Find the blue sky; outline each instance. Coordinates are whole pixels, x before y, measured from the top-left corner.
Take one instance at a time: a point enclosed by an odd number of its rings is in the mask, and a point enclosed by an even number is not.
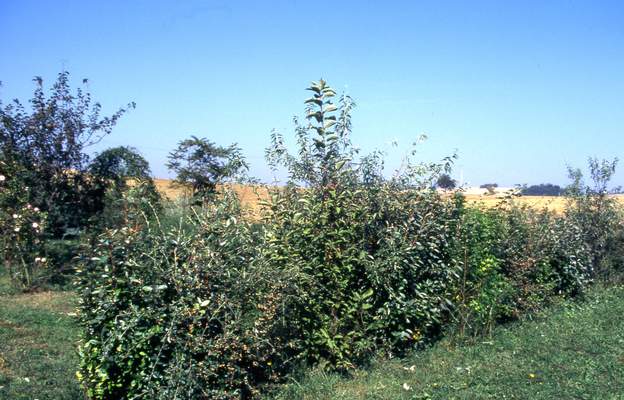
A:
[[[166,176],[165,157],[178,141],[192,134],[226,145],[237,141],[252,164],[252,174],[268,181],[271,177],[262,157],[273,127],[291,138],[293,115],[302,115],[307,83],[322,77],[338,90],[348,92],[359,104],[353,116],[354,142],[365,150],[388,149],[390,166],[396,163],[405,148],[423,131],[430,137],[419,153],[427,161],[459,151],[455,174],[471,184],[494,182],[504,185],[547,182],[566,183],[566,164],[584,167],[588,156],[624,158],[624,1],[463,1],[459,2],[371,1],[103,1],[96,2],[0,0],[0,61],[1,99],[28,99],[32,91],[32,76],[41,75],[49,84],[63,67],[71,73],[75,83],[86,77],[93,95],[108,111],[134,100],[138,105],[95,150],[122,144],[137,147],[150,162],[155,176]],[[624,172],[617,175],[616,184],[624,184]],[[388,146],[393,139],[399,142],[398,150]]]

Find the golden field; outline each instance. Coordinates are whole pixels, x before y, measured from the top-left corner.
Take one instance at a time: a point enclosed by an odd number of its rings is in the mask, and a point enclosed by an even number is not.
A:
[[[539,209],[546,208],[553,211],[560,212],[564,210],[566,206],[566,200],[564,197],[548,196],[519,196],[514,199],[514,202]],[[257,207],[258,200],[268,198],[268,192],[266,188],[261,186],[242,185],[236,184],[232,186],[239,197],[243,205],[255,210]],[[469,193],[465,194],[468,204],[476,206],[494,207],[504,201],[504,195],[491,195],[473,194]],[[160,193],[172,200],[177,198],[184,194],[184,188],[174,185],[170,179],[158,179],[155,179],[156,186]],[[618,201],[624,205],[624,195],[614,195]]]

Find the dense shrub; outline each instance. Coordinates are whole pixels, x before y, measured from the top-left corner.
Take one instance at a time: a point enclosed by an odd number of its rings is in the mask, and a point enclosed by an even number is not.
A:
[[[70,85],[68,72],[61,72],[47,94],[41,78],[35,78],[35,89],[28,107],[17,100],[4,104],[0,100],[0,173],[6,177],[8,185],[0,196],[0,213],[6,216],[19,215],[15,222],[8,218],[3,218],[3,254],[6,267],[13,271],[14,282],[23,289],[32,289],[50,283],[59,283],[64,280],[64,273],[72,269],[67,263],[76,255],[77,241],[83,233],[96,224],[106,205],[108,180],[88,171],[89,159],[86,149],[100,140],[111,131],[120,117],[127,111],[123,108],[109,116],[102,116],[100,103],[92,101],[90,94],[82,88],[73,91]],[[46,229],[33,236],[31,230],[22,229],[18,232],[14,222],[33,223],[43,226],[44,218]],[[37,209],[38,216],[30,215]],[[127,108],[133,108],[135,104],[129,104]]]
[[[80,318],[84,327],[79,377],[90,397],[98,399],[137,398],[211,398],[228,399],[257,397],[263,389],[282,380],[298,366],[314,364],[346,371],[369,360],[375,354],[395,355],[422,345],[455,326],[463,334],[487,333],[494,323],[509,320],[544,306],[556,296],[578,295],[596,275],[597,259],[606,268],[605,247],[591,247],[591,231],[581,224],[598,217],[592,199],[579,195],[579,210],[563,215],[517,207],[510,199],[494,209],[467,208],[461,194],[442,196],[432,189],[440,174],[451,172],[452,156],[437,163],[414,163],[410,151],[398,171],[388,177],[379,151],[362,157],[350,142],[352,100],[344,95],[335,106],[335,92],[322,80],[311,84],[305,123],[296,122],[297,153],[288,153],[283,137],[274,131],[267,157],[270,165],[288,173],[287,185],[268,189],[271,197],[262,204],[261,221],[251,219],[228,190],[208,201],[178,209],[166,207],[163,213],[151,206],[142,184],[131,189],[121,197],[122,228],[105,230],[94,242],[91,253],[82,258],[78,282],[82,298]]]
[[[620,188],[608,188],[615,171],[618,159],[610,161],[591,158],[588,160],[591,183],[585,183],[581,169],[569,169],[569,175],[572,181],[566,192],[569,201],[566,210],[566,216],[573,223],[581,228],[584,243],[590,249],[592,260],[592,276],[607,282],[617,281],[621,280],[624,272],[624,217],[621,206],[614,197],[610,196],[610,192],[617,192]]]
[[[591,279],[591,262],[590,253],[583,240],[582,230],[568,219],[545,210],[539,211],[516,205],[512,202],[496,209],[466,209],[462,215],[461,228],[455,257],[461,262],[462,270],[455,298],[457,305],[454,316],[459,324],[459,333],[477,334],[490,331],[495,323],[517,318],[521,314],[533,312],[546,306],[555,295],[575,295],[583,291]]]
[[[22,186],[30,188],[28,203],[48,213],[48,235],[60,238],[69,229],[80,229],[88,225],[90,217],[102,210],[104,189],[100,184],[86,173],[89,159],[86,149],[107,135],[127,109],[134,108],[134,103],[120,109],[110,116],[101,116],[101,104],[93,101],[90,94],[82,88],[72,91],[68,72],[61,72],[47,94],[44,89],[43,80],[38,77],[34,79],[36,86],[28,109],[17,99],[5,105],[0,101],[0,161],[21,166],[20,172],[13,177],[20,180]]]
[[[103,227],[121,227],[128,221],[123,208],[126,203],[123,198],[131,187],[138,187],[143,192],[139,198],[144,197],[155,207],[160,207],[161,199],[151,175],[149,164],[134,148],[121,146],[110,148],[98,154],[91,162],[89,166],[89,174],[100,183],[104,189],[103,209],[91,218],[90,229],[96,232]]]
[[[80,378],[92,398],[143,398],[158,399],[181,398],[230,398],[249,397],[257,393],[257,385],[277,380],[289,364],[290,343],[284,341],[286,322],[279,311],[284,295],[288,292],[282,270],[265,268],[256,260],[262,237],[241,217],[236,200],[228,196],[209,208],[198,210],[188,223],[195,225],[190,232],[182,227],[166,229],[155,220],[142,222],[139,216],[132,227],[109,231],[98,240],[93,254],[85,262],[80,273],[80,285],[82,294],[81,317],[86,329],[81,348],[81,367]]]
[[[294,272],[300,280],[289,307],[290,326],[301,339],[301,355],[307,361],[345,368],[366,360],[377,350],[401,351],[412,346],[437,331],[450,298],[449,289],[457,273],[446,249],[452,240],[457,215],[453,202],[440,199],[436,194],[401,190],[389,184],[369,190],[338,186],[327,191],[315,188],[303,191],[292,188],[275,197],[267,222],[268,238],[264,254],[270,267]]]
[[[29,289],[38,283],[47,268],[48,260],[45,256],[44,245],[42,237],[47,215],[37,207],[29,203],[30,195],[30,189],[26,187],[16,178],[20,172],[20,165],[10,164],[0,160],[0,226],[1,244],[0,253],[3,259],[4,266],[12,279],[21,289]]]

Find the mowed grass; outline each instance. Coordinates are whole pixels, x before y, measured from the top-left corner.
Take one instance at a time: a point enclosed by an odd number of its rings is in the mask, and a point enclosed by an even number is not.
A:
[[[21,294],[9,293],[5,290],[0,297],[0,399],[50,399],[59,400],[84,398],[75,376],[78,364],[76,345],[79,330],[72,314],[77,300],[75,294],[68,292],[46,292],[30,294]],[[0,289],[6,289],[4,285],[0,285]]]
[[[313,371],[298,381],[294,381],[274,395],[276,399],[517,399],[624,399],[624,288],[596,290],[583,302],[565,302],[530,320],[525,321],[496,329],[492,337],[480,339],[476,344],[455,346],[448,339],[428,349],[402,360],[380,361],[367,370],[358,371],[350,378]]]

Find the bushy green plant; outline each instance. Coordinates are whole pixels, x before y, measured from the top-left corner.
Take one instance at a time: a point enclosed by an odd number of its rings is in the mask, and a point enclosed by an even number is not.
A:
[[[8,271],[14,283],[22,289],[30,289],[38,282],[47,266],[48,260],[45,256],[42,237],[43,231],[46,224],[46,213],[29,203],[30,195],[28,187],[24,187],[17,177],[21,166],[0,161],[0,219],[1,253],[3,258],[4,266]]]
[[[152,179],[149,164],[139,153],[136,149],[124,146],[110,148],[98,154],[91,162],[89,166],[89,173],[104,188],[105,192],[103,201],[104,205],[102,210],[92,218],[91,227],[122,227],[125,221],[123,206],[125,203],[123,197],[133,187],[139,187],[142,192],[141,196],[146,197],[151,205],[155,207],[160,207],[161,198]]]
[[[205,138],[192,137],[181,141],[176,149],[169,154],[167,165],[168,169],[176,174],[175,183],[183,188],[190,189],[190,196],[196,206],[216,195],[217,185],[223,183],[229,179],[242,175],[248,168],[248,164],[241,153],[241,149],[235,144],[225,147],[219,146]]]
[[[590,253],[583,240],[581,228],[568,219],[547,210],[539,211],[516,205],[512,201],[494,209],[467,209],[463,212],[456,256],[463,268],[457,289],[455,317],[459,325],[459,333],[479,334],[490,331],[495,323],[516,318],[523,314],[534,312],[550,303],[555,296],[572,296],[582,292],[591,281],[591,264]]]
[[[163,399],[178,398],[214,398],[229,399],[253,397],[258,394],[258,385],[277,381],[290,367],[291,344],[288,340],[287,320],[282,319],[281,306],[289,290],[283,271],[265,268],[256,257],[264,236],[243,219],[235,195],[227,193],[224,198],[203,209],[195,209],[194,215],[177,227],[164,227],[155,219],[142,219],[143,212],[138,210],[135,221],[127,227],[108,231],[99,238],[93,252],[81,267],[79,284],[82,295],[81,319],[85,329],[80,351],[81,357],[80,379],[92,399],[135,398]]]
[[[376,351],[398,352],[412,347],[437,331],[449,301],[449,287],[457,271],[447,249],[452,239],[457,218],[455,202],[441,198],[431,187],[439,172],[449,171],[451,159],[441,164],[414,164],[407,158],[402,169],[389,179],[383,176],[383,162],[378,153],[360,158],[350,142],[350,112],[353,105],[350,98],[342,96],[337,107],[333,102],[336,93],[322,80],[311,85],[312,97],[307,100],[307,125],[297,123],[296,130],[299,149],[296,156],[287,152],[281,134],[273,133],[273,145],[267,153],[270,162],[288,169],[290,181],[285,189],[276,190],[270,202],[266,219],[268,239],[264,253],[273,268],[296,271],[302,281],[297,284],[297,292],[288,306],[291,326],[301,339],[301,355],[307,362],[324,364],[336,368],[348,368],[367,359]]]
[[[610,194],[611,190],[617,192],[617,188],[610,188],[609,184],[615,172],[618,160],[599,160],[591,157],[588,162],[591,181],[590,185],[584,182],[582,170],[569,168],[569,176],[572,181],[565,192],[568,197],[568,205],[566,209],[566,216],[581,228],[584,243],[590,250],[592,257],[592,276],[607,282],[621,280],[624,272],[624,216],[620,205]]]
[[[28,202],[48,213],[48,230],[46,235],[61,238],[68,230],[83,229],[89,225],[89,219],[103,208],[104,188],[87,173],[88,161],[87,148],[96,143],[109,133],[126,111],[135,107],[132,103],[109,116],[101,116],[101,104],[92,100],[90,93],[83,88],[72,90],[68,72],[62,71],[47,94],[41,77],[34,78],[36,86],[28,108],[17,100],[4,104],[0,101],[0,159],[8,164],[20,165],[19,174],[12,177],[19,180],[22,186],[30,188]]]
[[[432,189],[440,174],[451,172],[453,156],[436,163],[414,163],[414,152],[408,153],[400,169],[391,175],[385,172],[382,152],[361,156],[351,142],[351,111],[355,104],[345,95],[334,105],[335,91],[322,80],[311,84],[305,123],[296,122],[297,153],[289,154],[283,137],[274,131],[267,158],[271,166],[285,169],[289,179],[285,186],[269,188],[270,198],[262,204],[261,221],[250,219],[233,193],[224,190],[199,203],[159,210],[152,207],[142,184],[132,188],[120,198],[121,228],[106,230],[94,241],[92,251],[81,259],[78,283],[82,299],[80,316],[84,329],[79,377],[89,396],[95,399],[140,398],[211,398],[228,399],[257,397],[264,388],[282,380],[298,365],[313,365],[346,371],[369,360],[375,353],[400,354],[438,336],[455,320],[462,333],[476,334],[490,331],[492,325],[541,308],[556,296],[579,294],[592,281],[592,253],[579,219],[515,206],[511,198],[492,210],[467,208],[462,194],[443,196]]]

